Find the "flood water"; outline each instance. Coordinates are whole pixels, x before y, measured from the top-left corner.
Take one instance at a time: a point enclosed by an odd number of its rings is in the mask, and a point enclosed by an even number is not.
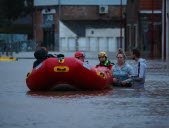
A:
[[[148,66],[147,77],[145,85],[145,89],[117,88],[114,88],[110,90],[92,91],[31,91],[27,88],[25,80],[27,72],[31,70],[34,59],[25,60],[21,60],[16,61],[12,62],[0,62],[0,128],[168,128],[169,126],[169,63],[156,60],[152,60],[148,61]],[[97,63],[97,60],[88,60],[93,65]]]

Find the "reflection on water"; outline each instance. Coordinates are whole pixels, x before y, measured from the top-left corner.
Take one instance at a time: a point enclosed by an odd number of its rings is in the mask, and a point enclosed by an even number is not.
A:
[[[55,91],[29,91],[26,85],[25,80],[26,75],[28,71],[32,68],[32,64],[33,60],[20,60],[16,62],[0,63],[0,79],[1,83],[0,85],[1,89],[0,94],[0,127],[3,128],[49,128],[68,128],[72,127],[79,128],[144,128],[169,128],[169,73],[168,75],[169,69],[166,62],[163,66],[158,66],[164,63],[163,62],[153,61],[149,61],[150,68],[149,66],[147,73],[147,77],[145,85],[145,89],[119,88],[115,88],[107,90],[93,91]]]
[[[69,90],[65,91],[29,91],[25,94],[32,96],[42,97],[46,97],[61,98],[77,98],[87,96],[101,96],[108,95],[112,95],[112,91],[109,89],[105,90],[93,91],[67,91]]]

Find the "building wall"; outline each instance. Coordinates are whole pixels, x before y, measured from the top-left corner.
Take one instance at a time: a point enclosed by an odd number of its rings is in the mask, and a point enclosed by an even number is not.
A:
[[[127,1],[126,14],[126,50],[128,51],[131,49],[136,48],[140,49],[144,56],[146,57],[157,58],[161,58],[162,44],[162,0],[129,0]],[[151,6],[154,5],[153,7]],[[152,26],[153,23],[153,28]]]
[[[77,36],[77,34],[72,31],[66,26],[62,23],[60,23],[61,27],[60,25],[60,51],[79,51],[96,52],[103,51],[112,52],[116,52],[119,47],[120,31],[120,29],[118,28],[86,28],[85,31],[85,35],[82,37]],[[123,35],[122,35],[123,37],[125,36]]]
[[[92,37],[91,39],[86,36],[86,30],[90,28],[97,29],[103,29],[102,33],[103,33],[108,29],[114,29],[118,34],[120,30],[115,28],[120,28],[120,21],[119,23],[120,17],[120,6],[105,6],[108,10],[104,13],[99,13],[99,10],[100,6],[90,6],[82,5],[76,6],[68,5],[70,6],[65,5],[67,6],[44,7],[38,7],[37,10],[38,10],[36,14],[36,41],[39,42],[44,42],[44,39],[46,35],[47,34],[43,35],[47,28],[44,27],[48,26],[52,26],[48,22],[47,24],[43,21],[44,19],[44,15],[49,14],[55,12],[54,15],[54,38],[55,48],[53,49],[73,51],[80,50],[88,50],[91,51],[95,49],[92,48],[89,50],[89,45],[91,47],[88,42],[95,40],[95,45],[97,45],[97,51],[102,49],[98,48],[99,47],[103,47],[103,45],[99,45],[97,44],[102,44],[104,41],[109,42],[116,42],[114,43],[115,45],[119,41],[119,37],[115,37],[114,39],[113,33],[115,33],[114,31],[111,36],[106,37]],[[125,12],[125,8],[123,5],[123,12]],[[107,50],[112,51],[112,50],[108,48],[104,49]],[[112,45],[107,43],[107,48],[109,44],[111,46]],[[45,41],[45,43],[47,42],[49,41]],[[51,27],[50,30],[52,30]],[[51,10],[56,10],[54,11]]]
[[[126,22],[126,24],[137,24],[138,23],[138,19],[139,5],[139,1],[137,0],[138,1],[134,0],[128,0],[127,2],[126,13],[127,17]]]
[[[138,25],[139,27],[138,23],[139,24],[138,20],[139,16],[138,17],[139,9],[139,1],[137,0],[138,1],[134,0],[129,0],[127,1],[126,14],[126,39],[125,37],[126,41],[126,50],[129,51],[133,48],[136,47],[138,47],[138,39],[139,41],[138,34]]]
[[[108,6],[108,12],[104,14],[100,14],[99,11],[99,6],[64,6],[62,7],[61,8],[61,16],[60,16],[63,23],[67,29],[65,33],[59,33],[62,35],[60,45],[60,50],[66,50],[71,51],[75,50],[88,51],[90,52],[97,51],[97,52],[101,50],[104,51],[115,52],[117,49],[120,37],[120,31],[119,27],[120,27],[119,23],[120,17],[120,6]],[[70,37],[66,36],[66,34],[69,30],[71,30]],[[89,35],[89,31],[92,29],[93,34]],[[125,7],[123,7],[124,13],[125,11]],[[65,30],[60,26],[61,30]],[[106,31],[108,31],[109,32],[105,35]],[[124,29],[123,31],[123,38],[124,36]]]
[[[35,22],[36,20],[35,24],[36,30],[36,41],[37,43],[42,42],[43,42],[43,31],[41,27],[40,28],[40,24],[42,24],[42,15],[41,11],[36,11],[35,14],[36,12],[35,16],[36,15],[35,19],[36,18]]]
[[[140,0],[140,10],[152,10],[152,1],[154,1],[154,10],[161,10],[162,4],[162,0]]]
[[[62,6],[61,9],[61,20],[90,20],[88,19],[93,20],[115,20],[120,19],[120,6],[107,6],[108,10],[108,12],[106,13],[99,13],[99,6],[83,6],[85,5],[78,6],[74,5],[76,6]],[[125,7],[123,5],[123,11],[125,11]]]

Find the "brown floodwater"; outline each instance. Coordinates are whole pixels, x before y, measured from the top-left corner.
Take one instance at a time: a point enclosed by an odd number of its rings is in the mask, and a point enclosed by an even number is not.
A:
[[[0,62],[0,128],[168,128],[169,126],[169,63],[158,60],[149,60],[148,63],[147,77],[144,89],[120,88],[115,88],[107,90],[93,91],[56,90],[52,91],[30,91],[27,87],[25,82],[26,74],[30,71],[32,67],[33,59],[31,60],[20,60],[12,62]],[[89,60],[89,63],[94,65],[97,64],[97,60]],[[134,64],[130,60],[129,63]]]

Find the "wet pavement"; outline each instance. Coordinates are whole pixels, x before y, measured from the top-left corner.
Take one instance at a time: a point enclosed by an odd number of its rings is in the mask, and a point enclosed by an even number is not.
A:
[[[4,62],[0,62],[0,128],[55,128],[117,128],[169,128],[169,62],[165,62],[160,60],[148,60],[148,64],[147,77],[144,89],[118,88],[114,88],[110,90],[92,91],[30,91],[27,87],[25,82],[26,74],[30,71],[32,67],[33,59],[19,59],[18,61]],[[89,59],[89,63],[94,66],[98,62],[97,60]],[[133,61],[127,61],[131,64],[133,64]]]

